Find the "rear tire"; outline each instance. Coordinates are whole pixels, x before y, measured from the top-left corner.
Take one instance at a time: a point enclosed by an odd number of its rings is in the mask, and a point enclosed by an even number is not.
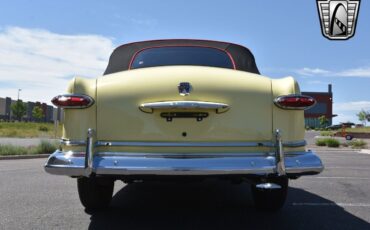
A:
[[[85,177],[81,178],[78,178],[77,181],[79,197],[82,204],[87,210],[93,211],[103,209],[108,207],[112,198],[114,185],[114,180],[108,179],[96,178],[94,177],[90,178]]]
[[[256,187],[256,185],[251,185],[252,195],[254,203],[256,209],[260,211],[273,212],[277,211],[282,208],[285,202],[287,196],[288,184],[288,178],[286,177],[279,177],[275,178],[270,178],[265,182],[268,183],[274,183],[279,185],[282,187],[279,189],[261,189]]]

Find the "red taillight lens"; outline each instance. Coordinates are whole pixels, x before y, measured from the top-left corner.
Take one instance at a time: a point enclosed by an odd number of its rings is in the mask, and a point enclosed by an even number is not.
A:
[[[94,103],[94,100],[90,97],[86,95],[59,95],[55,97],[54,97],[51,102],[56,106],[58,107],[65,108],[86,108],[90,106]]]
[[[308,109],[315,105],[316,101],[315,99],[309,96],[303,95],[288,95],[286,96],[281,96],[275,99],[274,101],[277,106],[284,109],[303,110]]]

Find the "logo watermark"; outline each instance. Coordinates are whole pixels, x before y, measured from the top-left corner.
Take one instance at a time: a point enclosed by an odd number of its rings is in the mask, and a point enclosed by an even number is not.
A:
[[[354,36],[356,28],[357,21],[360,5],[360,0],[317,0],[317,4],[320,18],[322,33],[325,37],[331,40],[346,40]]]

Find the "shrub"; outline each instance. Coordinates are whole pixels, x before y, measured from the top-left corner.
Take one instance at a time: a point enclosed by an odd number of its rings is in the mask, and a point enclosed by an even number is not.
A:
[[[334,134],[334,132],[330,131],[321,131],[320,134],[322,136],[333,136]]]
[[[6,130],[5,132],[5,136],[8,137],[18,137],[18,132],[15,130]]]
[[[37,147],[39,148],[39,153],[52,153],[58,148],[58,144],[57,143],[53,143],[46,141],[43,140]]]
[[[353,148],[362,148],[366,146],[367,144],[365,141],[361,140],[353,140],[352,142],[351,140],[348,144]]]
[[[28,154],[28,149],[25,147],[9,145],[8,144],[6,145],[0,145],[0,155],[24,155]]]
[[[316,145],[319,146],[338,147],[340,146],[340,142],[338,140],[331,138],[326,138],[324,139],[320,139],[316,140]]]
[[[39,131],[48,132],[49,128],[48,130],[48,127],[44,126],[40,126],[39,129]]]
[[[10,145],[0,145],[0,155],[26,155],[31,154],[29,155],[44,154],[48,154],[52,153],[58,148],[59,144],[56,142],[41,141],[40,145],[27,147]]]
[[[317,140],[316,141],[316,145],[319,146],[326,146],[326,140],[324,139],[319,139]]]
[[[339,141],[335,139],[329,138],[330,139],[326,139],[326,143],[328,147],[338,147],[340,146],[340,142]]]

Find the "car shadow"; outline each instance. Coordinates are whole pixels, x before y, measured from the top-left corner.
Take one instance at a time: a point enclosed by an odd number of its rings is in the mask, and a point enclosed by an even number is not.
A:
[[[226,181],[208,180],[203,182],[185,183],[166,183],[154,182],[136,183],[125,186],[114,195],[110,208],[104,211],[92,213],[89,229],[209,229],[325,229],[370,229],[370,224],[346,211],[329,200],[299,188],[290,188],[286,204],[282,210],[276,213],[265,213],[256,211],[253,206],[249,184],[232,184]],[[307,203],[333,203],[333,205],[325,206],[297,206],[292,203]]]

